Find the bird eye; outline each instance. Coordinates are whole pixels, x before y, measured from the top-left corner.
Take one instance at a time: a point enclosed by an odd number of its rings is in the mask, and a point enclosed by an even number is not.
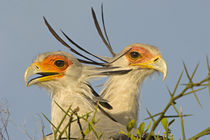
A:
[[[66,63],[62,60],[57,60],[53,63],[58,67],[63,67],[65,64]]]
[[[137,58],[141,57],[140,53],[133,51],[135,52],[131,52],[130,55],[131,59],[139,59]]]

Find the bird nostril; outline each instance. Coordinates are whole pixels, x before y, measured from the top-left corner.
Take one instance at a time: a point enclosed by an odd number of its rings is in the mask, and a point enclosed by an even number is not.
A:
[[[155,59],[154,62],[158,61],[159,59],[159,57]]]
[[[39,69],[39,67],[35,65],[36,69]]]

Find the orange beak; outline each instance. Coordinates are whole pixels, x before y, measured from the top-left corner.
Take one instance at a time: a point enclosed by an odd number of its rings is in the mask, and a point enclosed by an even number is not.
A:
[[[53,65],[48,65],[37,62],[36,62],[32,64],[27,68],[27,70],[25,72],[24,78],[26,86],[30,86],[35,84],[41,82],[52,80],[54,80],[58,78],[60,78],[64,76],[64,73],[63,72],[58,70],[53,67],[51,66]],[[35,75],[39,75],[34,78],[33,78],[28,81],[28,78],[32,76],[34,76]]]

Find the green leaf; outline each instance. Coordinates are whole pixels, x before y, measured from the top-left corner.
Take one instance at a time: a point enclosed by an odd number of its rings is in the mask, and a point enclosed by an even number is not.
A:
[[[140,138],[141,138],[144,130],[145,124],[145,122],[142,122],[139,126],[137,132],[137,137]]]
[[[142,135],[144,130],[145,124],[145,122],[142,122],[139,127],[138,129],[141,135]]]
[[[86,135],[90,133],[91,130],[90,125],[88,125],[83,133]]]
[[[127,133],[121,130],[120,134],[128,135],[127,134]]]
[[[147,127],[144,132],[145,133],[148,131],[151,125],[151,121],[150,121]]]
[[[136,140],[136,139],[134,135],[131,135],[130,138],[132,140]]]
[[[167,118],[163,118],[161,121],[161,123],[166,132],[168,132],[168,128],[169,124]]]
[[[135,120],[133,119],[129,122],[128,122],[127,126],[125,127],[127,127],[127,131],[130,132],[135,126]]]

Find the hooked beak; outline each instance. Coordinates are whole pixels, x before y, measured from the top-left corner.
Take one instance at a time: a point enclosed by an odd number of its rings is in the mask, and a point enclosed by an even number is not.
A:
[[[156,70],[162,73],[163,74],[163,78],[162,81],[164,81],[167,75],[167,65],[165,61],[161,56],[159,56],[155,57],[155,58],[151,60],[146,62],[140,63],[130,64],[136,66],[140,66],[142,68],[147,68]]]
[[[36,62],[32,64],[27,68],[27,70],[25,72],[24,78],[26,86],[30,86],[38,83],[41,82],[52,80],[59,77],[63,76],[63,74],[58,72],[49,70],[49,68],[46,68],[46,65],[45,67],[40,64],[41,63]],[[31,76],[33,76],[34,75],[39,75],[37,76],[36,77],[29,80],[27,79]]]

